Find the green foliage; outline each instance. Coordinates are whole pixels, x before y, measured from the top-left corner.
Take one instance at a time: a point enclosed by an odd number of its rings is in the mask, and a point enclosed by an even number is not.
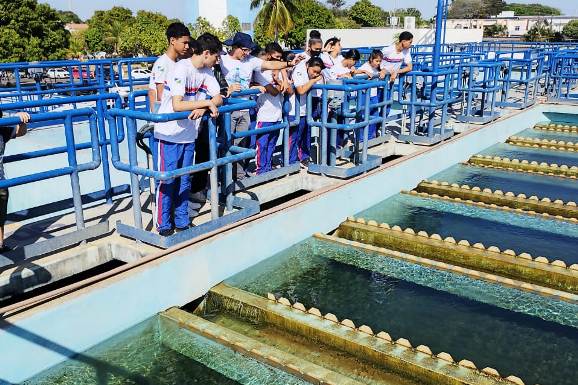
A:
[[[360,25],[350,18],[346,16],[337,16],[335,19],[335,28],[340,29],[356,29],[360,28]]]
[[[210,23],[207,19],[202,17],[198,17],[194,24],[189,24],[188,26],[190,30],[192,37],[196,38],[204,33],[210,33],[217,36],[221,39],[224,37],[220,35],[220,31]]]
[[[454,19],[467,19],[478,18],[484,16],[484,3],[480,0],[454,0],[451,5],[449,10],[448,17]]]
[[[120,54],[124,56],[140,55],[151,56],[158,56],[165,51],[167,44],[165,33],[166,29],[171,21],[165,16],[159,13],[140,10],[137,14],[134,20],[131,24],[124,26],[120,34],[118,49]]]
[[[269,43],[274,42],[274,37],[269,36],[265,31],[265,23],[263,18],[257,17],[254,22],[254,34],[253,39],[259,46],[264,47]],[[282,35],[280,40],[284,41],[284,37]]]
[[[503,25],[496,24],[484,27],[483,37],[502,37],[507,36],[507,32],[508,32],[507,26]]]
[[[358,24],[363,27],[381,27],[386,25],[387,16],[383,10],[379,7],[375,5],[369,0],[359,0],[348,10],[348,17],[350,18]]]
[[[71,11],[66,11],[58,10],[57,12],[59,17],[65,24],[74,23],[78,24],[82,23],[82,21],[78,15]]]
[[[197,18],[194,24],[189,24],[188,26],[191,32],[191,37],[196,38],[204,33],[210,33],[218,37],[222,41],[227,39],[234,35],[237,32],[241,31],[241,23],[239,19],[231,15],[228,15],[223,22],[221,28],[217,28],[211,24],[208,20],[202,17]]]
[[[69,58],[79,58],[87,53],[86,36],[86,31],[80,31],[71,33],[71,37],[68,51],[67,56]]]
[[[416,21],[416,27],[420,28],[421,27],[426,27],[430,25],[430,21],[422,19],[422,15],[420,10],[415,8],[403,8],[399,9],[395,9],[395,16],[398,16],[403,23],[403,17],[410,16],[415,17]]]
[[[294,48],[302,47],[307,38],[306,33],[307,29],[328,29],[336,27],[336,19],[330,10],[319,2],[315,0],[299,0],[296,4],[296,10],[293,16],[294,26],[289,32],[279,37],[280,41],[284,42],[288,46]],[[262,47],[275,39],[266,33],[266,25],[264,19],[258,16],[255,21],[254,26],[254,38]]]
[[[291,47],[297,48],[303,46],[307,38],[306,33],[307,29],[328,29],[335,28],[336,24],[335,18],[331,11],[317,1],[313,0],[299,0],[296,12],[294,16],[294,28],[281,39],[286,44]]]
[[[331,9],[335,17],[347,17],[347,10],[343,8],[346,4],[346,0],[326,0],[327,3]]]
[[[326,1],[332,9],[337,10],[341,9],[346,3],[345,0],[326,0]]]
[[[505,1],[501,0],[483,0],[483,13],[485,17],[494,16],[495,16],[501,13],[504,9],[506,5]]]
[[[286,35],[294,26],[292,15],[297,9],[297,1],[293,0],[251,0],[250,8],[253,9],[261,7],[258,15],[263,21],[262,27],[265,34],[270,37],[274,37],[277,42],[280,35]]]
[[[549,42],[561,40],[561,34],[555,33],[546,21],[535,23],[535,25],[524,35],[524,40],[529,41],[536,42],[540,42],[549,41]]]
[[[528,4],[510,3],[505,6],[504,10],[509,11],[514,11],[516,16],[546,16],[555,15],[553,16],[561,15],[561,12],[558,8],[547,6],[540,4]]]
[[[237,32],[241,32],[242,31],[241,24],[240,20],[236,17],[231,15],[228,15],[223,22],[221,30],[221,32],[224,37],[224,38],[228,38],[232,36]]]
[[[92,17],[88,20],[89,28],[86,33],[86,41],[89,51],[94,52],[104,51],[110,54],[118,54],[121,43],[121,35],[125,27],[134,24],[134,18],[131,10],[123,7],[114,7],[109,10],[105,11],[100,10],[96,11]]]
[[[564,26],[562,33],[567,39],[574,40],[578,40],[578,20],[573,20]]]
[[[4,62],[50,60],[66,57],[66,51],[69,45],[70,33],[64,29],[64,23],[59,17],[56,11],[46,4],[40,4],[35,0],[0,0],[0,61]]]

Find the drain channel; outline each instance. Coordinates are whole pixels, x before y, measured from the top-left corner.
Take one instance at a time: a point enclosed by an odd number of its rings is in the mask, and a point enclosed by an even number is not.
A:
[[[570,152],[574,152],[578,150],[578,144],[570,141],[562,141],[552,140],[541,138],[520,137],[516,136],[512,136],[506,140],[506,143],[513,145],[524,147],[540,148],[550,150],[563,151]]]
[[[466,164],[475,166],[530,173],[563,177],[572,179],[576,179],[578,176],[578,167],[576,166],[561,165],[542,162],[514,159],[510,159],[506,157],[475,155],[468,160]]]
[[[495,246],[487,247],[481,243],[476,243],[472,245],[466,240],[457,241],[451,237],[443,238],[437,234],[430,235],[424,231],[417,232],[411,228],[401,229],[398,225],[391,226],[385,223],[379,224],[373,220],[367,222],[363,219],[350,218],[341,224],[335,234],[339,237],[376,246],[383,247],[425,258],[431,259],[506,277],[575,294],[578,294],[578,264],[574,264],[568,267],[564,261],[558,260],[551,262],[545,257],[533,257],[529,254],[524,252],[518,253],[512,250],[501,250]]]
[[[453,184],[434,180],[432,181],[423,181],[413,190],[405,193],[424,197],[448,200],[456,202],[476,205],[490,208],[521,212],[528,214],[555,218],[561,220],[566,220],[573,223],[578,222],[578,208],[575,202],[571,201],[567,202],[557,199],[553,199],[545,197],[541,198],[534,196],[527,197],[524,193],[516,195],[511,192],[504,192],[501,190],[493,190],[476,186]]]

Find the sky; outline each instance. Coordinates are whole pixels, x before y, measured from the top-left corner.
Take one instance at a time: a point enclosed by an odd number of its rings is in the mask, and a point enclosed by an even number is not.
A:
[[[40,2],[47,3],[57,9],[64,10],[69,10],[69,7],[83,19],[87,19],[92,15],[95,10],[104,9],[109,9],[116,5],[125,6],[135,11],[142,9],[161,12],[170,18],[174,18],[187,19],[182,15],[182,10],[186,8],[186,3],[191,0],[166,0],[162,1],[156,0],[95,0],[91,1],[85,0],[40,0]],[[425,17],[431,17],[435,12],[436,0],[373,0],[373,3],[385,9],[391,9],[396,6],[401,8],[414,7],[420,9]],[[562,10],[564,14],[578,16],[578,1],[574,0],[548,0],[536,1],[514,0],[510,2],[529,3],[534,3],[538,2],[544,5],[553,6]],[[347,0],[348,5],[354,4],[355,0]],[[246,0],[248,8],[249,0]],[[198,0],[201,1],[211,1],[209,0]]]

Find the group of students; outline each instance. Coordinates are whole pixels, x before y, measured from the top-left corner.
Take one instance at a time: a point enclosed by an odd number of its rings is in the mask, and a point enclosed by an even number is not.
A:
[[[243,91],[258,89],[257,106],[253,114],[248,110],[234,111],[231,115],[231,132],[236,133],[278,125],[283,120],[283,107],[286,96],[289,101],[288,121],[297,122],[289,131],[289,160],[291,164],[300,162],[306,167],[311,157],[311,130],[307,123],[307,94],[312,91],[317,98],[319,90],[310,91],[315,84],[328,83],[363,73],[370,78],[384,78],[387,74],[393,82],[398,75],[412,70],[410,50],[413,37],[410,32],[402,32],[397,43],[382,50],[373,51],[368,62],[358,68],[354,67],[360,59],[360,53],[355,48],[343,53],[339,38],[328,39],[324,46],[318,31],[311,31],[306,51],[296,55],[283,49],[278,43],[270,43],[261,51],[249,35],[239,32],[230,39],[222,43],[213,35],[206,33],[193,40],[186,26],[180,23],[173,23],[167,28],[168,49],[154,64],[149,86],[150,109],[156,113],[190,112],[187,119],[154,124],[158,171],[171,171],[208,160],[208,144],[207,125],[202,122],[203,115],[218,116],[218,107],[231,95],[244,98]],[[186,176],[157,183],[155,216],[158,233],[165,236],[191,227],[189,212],[189,197],[191,193],[202,193],[207,183],[207,173],[196,173],[192,177]],[[256,135],[256,174],[262,174],[272,170],[273,155],[279,136],[279,130]],[[249,175],[248,163],[237,165],[236,178],[241,179]],[[235,144],[246,148],[252,146],[250,137],[235,140]],[[377,94],[372,91],[371,98],[377,98]],[[223,52],[223,44],[229,48]]]

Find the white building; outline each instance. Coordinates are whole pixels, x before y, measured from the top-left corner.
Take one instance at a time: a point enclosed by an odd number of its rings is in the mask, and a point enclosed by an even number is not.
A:
[[[573,20],[577,20],[578,16],[515,16],[514,12],[505,11],[494,17],[483,19],[447,19],[447,28],[462,29],[482,29],[485,27],[493,25],[503,25],[507,27],[508,36],[513,37],[520,37],[524,35],[536,24],[545,21],[556,32],[561,32],[565,25]]]
[[[254,20],[257,14],[258,10],[250,10],[250,1],[246,0],[188,0],[188,5],[189,9],[185,17],[187,22],[195,22],[198,17],[202,17],[206,19],[215,27],[220,28],[228,15],[232,15],[238,18],[241,23],[242,31],[248,33],[252,33]]]

